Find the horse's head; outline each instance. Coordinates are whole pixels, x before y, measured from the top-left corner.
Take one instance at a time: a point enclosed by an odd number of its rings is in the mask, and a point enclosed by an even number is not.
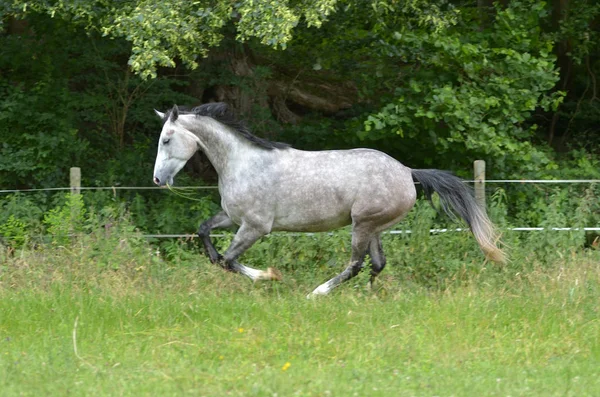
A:
[[[155,163],[153,180],[158,186],[172,185],[174,176],[178,173],[198,149],[198,137],[181,125],[181,118],[177,106],[175,106],[166,114],[155,110],[156,114],[165,122],[159,139],[157,155]]]

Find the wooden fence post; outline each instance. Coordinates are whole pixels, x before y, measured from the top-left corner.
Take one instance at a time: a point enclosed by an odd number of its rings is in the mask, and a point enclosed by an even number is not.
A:
[[[474,182],[475,198],[480,207],[484,211],[486,211],[485,181],[485,160],[475,160],[474,163]]]
[[[81,182],[81,169],[78,167],[74,167],[70,168],[70,180],[71,194],[80,194]]]

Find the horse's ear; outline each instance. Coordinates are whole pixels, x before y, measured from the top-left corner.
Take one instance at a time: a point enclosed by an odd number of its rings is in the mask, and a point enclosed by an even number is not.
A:
[[[157,115],[162,119],[164,119],[165,115],[166,114],[155,109],[154,110],[156,114]]]
[[[179,115],[179,111],[177,105],[174,105],[171,111],[171,113],[170,118],[171,122],[175,122],[177,119]]]

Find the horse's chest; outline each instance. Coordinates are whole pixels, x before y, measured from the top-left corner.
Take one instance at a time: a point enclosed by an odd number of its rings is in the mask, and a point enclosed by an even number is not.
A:
[[[228,215],[233,222],[240,225],[245,218],[252,217],[264,217],[265,213],[269,204],[269,199],[261,189],[242,183],[233,185],[227,184],[220,184],[219,188],[221,196],[221,207]]]

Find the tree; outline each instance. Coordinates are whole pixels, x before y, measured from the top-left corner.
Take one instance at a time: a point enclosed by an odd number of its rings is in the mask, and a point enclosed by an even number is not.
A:
[[[565,100],[558,110],[551,115],[547,137],[548,142],[559,150],[563,151],[570,147],[582,147],[592,151],[600,151],[600,112],[598,88],[598,78],[600,74],[600,40],[600,4],[594,1],[584,0],[579,1],[555,0],[553,4],[552,22],[548,29],[556,43],[555,50],[560,71],[560,80],[556,88],[566,92]]]
[[[277,128],[277,124],[299,124],[285,129],[294,132],[307,131],[307,123],[313,120],[322,130],[319,148],[333,141],[380,147],[413,165],[466,168],[474,157],[485,157],[504,173],[555,168],[551,153],[539,137],[532,115],[552,112],[561,101],[563,93],[554,89],[559,77],[553,52],[554,37],[541,29],[550,19],[550,10],[542,0],[501,1],[491,8],[488,1],[432,1],[356,0],[339,3],[333,0],[263,1],[196,1],[168,0],[159,3],[142,0],[55,1],[51,2],[15,0],[2,12],[17,19],[36,13],[48,15],[85,30],[88,34],[129,42],[128,66],[133,72],[146,81],[164,73],[164,68],[182,65],[193,72],[184,78],[194,86],[196,100],[224,100],[232,103],[263,131]],[[121,116],[116,128],[124,134]],[[307,135],[291,137],[301,143]]]
[[[117,0],[79,1],[58,0],[54,2],[17,0],[5,7],[3,13],[20,19],[33,11],[68,20],[90,31],[96,31],[113,38],[124,38],[131,43],[131,54],[128,62],[133,71],[144,78],[157,77],[157,67],[174,67],[176,57],[192,70],[198,66],[198,58],[206,56],[210,48],[219,45],[224,36],[222,28],[230,23],[235,25],[237,40],[244,41],[255,38],[264,44],[274,48],[285,48],[291,37],[291,31],[302,20],[306,25],[319,27],[335,9],[336,0],[304,0],[291,2],[280,0],[210,1],[167,0],[159,2],[148,0],[121,1]]]
[[[554,109],[561,100],[561,92],[550,93],[559,78],[554,64],[551,39],[543,34],[540,25],[548,13],[544,3],[535,1],[513,1],[507,8],[497,4],[492,23],[481,29],[479,13],[463,8],[452,26],[441,33],[403,28],[383,33],[382,46],[401,66],[401,72],[397,74],[393,98],[376,113],[368,118],[366,124],[367,130],[379,134],[395,133],[421,142],[421,146],[433,145],[437,154],[462,152],[467,151],[494,161],[496,168],[526,172],[552,165],[544,150],[538,150],[532,145],[536,127],[529,122],[532,114],[537,108]],[[392,25],[388,17],[382,16],[387,25]],[[427,163],[433,164],[432,152]]]
[[[131,75],[126,63],[131,48],[122,40],[106,40],[92,33],[86,35],[83,29],[67,21],[32,12],[22,21],[9,20],[4,33],[0,35],[0,45],[3,49],[0,60],[0,186],[17,188],[63,186],[68,179],[69,168],[75,165],[84,167],[87,181],[102,180],[106,183],[127,179],[132,183],[144,176],[144,162],[149,162],[148,138],[144,136],[150,128],[157,129],[151,109],[160,103],[189,102],[190,97],[176,91],[182,82],[163,76],[151,81],[144,81],[138,76]],[[114,161],[120,156],[127,156],[129,152],[123,149],[135,142],[137,153],[124,161]]]

